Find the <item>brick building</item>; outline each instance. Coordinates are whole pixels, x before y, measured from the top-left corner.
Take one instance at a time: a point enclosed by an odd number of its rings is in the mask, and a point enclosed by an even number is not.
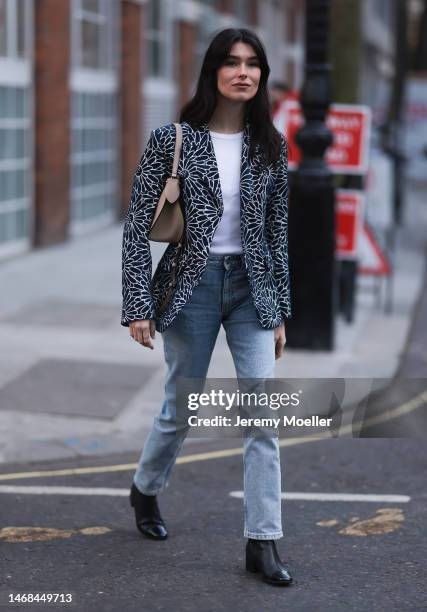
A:
[[[151,129],[176,119],[180,107],[192,94],[204,50],[211,35],[218,29],[235,25],[250,27],[260,35],[266,46],[272,71],[271,79],[286,80],[294,89],[301,85],[303,62],[303,1],[297,0],[0,0],[0,257],[6,257],[37,247],[61,242],[79,234],[101,228],[121,218],[129,200],[132,176]]]

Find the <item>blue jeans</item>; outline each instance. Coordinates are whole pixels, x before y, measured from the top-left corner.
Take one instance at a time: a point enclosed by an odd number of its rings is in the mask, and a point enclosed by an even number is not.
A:
[[[155,417],[153,427],[146,441],[134,478],[135,485],[143,494],[156,495],[167,486],[172,468],[186,435],[178,435],[176,427],[176,403],[175,384],[178,377],[205,379],[221,323],[225,328],[227,342],[232,354],[237,378],[274,378],[275,363],[274,329],[263,329],[258,321],[241,255],[217,255],[211,254],[200,281],[189,299],[170,326],[162,333],[167,371],[165,386],[165,399],[159,416]],[[244,491],[244,536],[253,539],[277,539],[282,538],[280,453],[277,436],[267,437],[245,437],[243,445]]]

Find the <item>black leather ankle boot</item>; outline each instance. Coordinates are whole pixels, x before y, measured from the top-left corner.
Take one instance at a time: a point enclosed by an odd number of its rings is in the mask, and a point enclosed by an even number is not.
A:
[[[135,514],[136,526],[141,533],[147,537],[158,540],[163,540],[167,538],[168,534],[159,510],[157,503],[157,497],[142,494],[133,482],[130,493],[130,505],[134,508]]]
[[[246,547],[246,570],[253,572],[262,572],[262,579],[270,584],[287,586],[292,582],[292,577],[281,561],[276,548],[275,540],[264,540],[248,539]]]

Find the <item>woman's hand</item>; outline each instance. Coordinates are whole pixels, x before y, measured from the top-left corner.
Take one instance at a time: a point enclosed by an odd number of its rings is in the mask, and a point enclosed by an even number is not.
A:
[[[282,356],[285,344],[286,344],[285,326],[283,322],[280,326],[274,328],[275,348],[275,359],[277,360]]]
[[[142,345],[153,350],[154,346],[151,338],[154,339],[155,337],[155,320],[139,320],[135,321],[131,321],[129,324],[129,328],[131,337]]]

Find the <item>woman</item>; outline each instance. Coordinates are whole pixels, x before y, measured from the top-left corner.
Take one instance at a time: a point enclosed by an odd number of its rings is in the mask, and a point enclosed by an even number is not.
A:
[[[181,111],[183,142],[178,170],[185,221],[185,231],[181,243],[170,243],[160,261],[153,278],[148,236],[157,201],[171,172],[176,132],[173,122],[153,130],[135,174],[129,210],[125,222],[123,242],[123,302],[122,325],[129,326],[131,338],[152,350],[156,330],[162,333],[167,370],[164,404],[145,443],[131,489],[131,503],[134,508],[137,526],[143,534],[154,539],[165,539],[168,534],[157,503],[157,494],[165,488],[186,434],[177,435],[175,385],[178,377],[205,379],[219,329],[223,323],[238,378],[273,378],[276,359],[282,355],[285,342],[284,320],[291,317],[287,246],[287,143],[272,125],[267,87],[269,68],[262,43],[254,33],[245,29],[226,29],[216,35],[206,52],[195,95]],[[277,436],[267,437],[244,437],[244,535],[248,540],[246,546],[246,570],[261,571],[264,581],[286,586],[293,580],[280,559],[274,542],[282,536],[280,455]],[[165,309],[163,304],[175,272],[176,284]]]

